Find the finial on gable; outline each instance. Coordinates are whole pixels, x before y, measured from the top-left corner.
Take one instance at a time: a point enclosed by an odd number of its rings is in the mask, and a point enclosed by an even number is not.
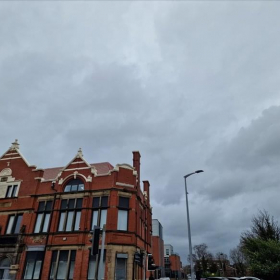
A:
[[[77,158],[78,157],[82,158],[83,156],[82,149],[80,147],[77,154]]]
[[[14,139],[16,140],[13,142],[11,147],[9,148],[14,149],[19,149],[19,146],[18,139]]]

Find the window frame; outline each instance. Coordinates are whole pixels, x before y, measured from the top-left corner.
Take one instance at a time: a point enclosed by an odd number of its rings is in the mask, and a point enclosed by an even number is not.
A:
[[[44,233],[48,233],[50,225],[50,220],[54,201],[52,200],[47,200],[45,201],[39,201],[38,209],[36,213],[37,213],[36,219],[34,227],[33,233],[37,234]],[[39,216],[40,214],[42,218],[41,219],[39,229],[36,233],[36,229]],[[46,219],[47,215],[48,216],[47,227],[46,231],[44,231]],[[44,205],[43,209],[40,209],[40,204],[42,205],[43,202],[44,204]],[[48,207],[48,203],[50,203],[50,207]]]
[[[10,235],[19,234],[20,233],[21,225],[23,217],[23,213],[19,213],[21,214],[15,214],[9,215],[6,227],[5,233],[6,235]],[[19,226],[18,224],[18,221],[19,217],[21,219],[20,222]],[[10,219],[13,218],[13,221],[11,222],[11,226],[10,225]],[[19,227],[16,233],[15,231],[18,225],[18,227]],[[8,231],[9,227],[11,227],[9,233]]]
[[[76,259],[76,250],[56,250],[52,251],[52,254],[50,266],[48,280],[72,280],[74,279],[74,271]],[[57,278],[59,272],[59,268],[63,260],[61,257],[62,252],[68,252],[66,266],[65,276],[63,279],[61,278]],[[69,278],[71,272],[72,270],[73,276],[72,278]],[[50,277],[54,276],[53,277],[53,278]],[[73,265],[72,263],[73,261]]]
[[[99,196],[93,197],[92,202],[92,206],[91,225],[91,229],[92,231],[95,225],[100,227],[102,228],[101,222],[104,211],[106,210],[106,214],[105,225],[107,222],[107,216],[109,205],[109,195],[105,195],[103,196]],[[95,212],[97,214],[96,225],[94,222]],[[103,205],[103,201],[102,200],[107,198],[105,205]],[[97,205],[95,205],[96,198],[97,199],[99,200]]]
[[[81,214],[82,210],[83,198],[70,198],[68,199],[63,199],[62,198],[59,213],[60,211],[59,220],[59,221],[57,229],[58,232],[76,232],[80,230]],[[67,230],[68,225],[69,226],[68,222],[70,222],[71,226],[70,230]],[[70,204],[71,204],[73,200],[74,202],[73,208]],[[66,202],[65,209],[63,204],[65,201]],[[78,202],[79,202],[80,206],[77,206]],[[77,226],[77,221],[78,221],[78,225]],[[78,227],[76,230],[76,226]],[[64,216],[63,218],[61,217]],[[77,219],[78,216],[78,220]]]
[[[11,176],[7,175],[9,176],[0,176],[0,187],[2,190],[1,194],[0,195],[0,199],[11,199],[16,198],[19,196],[21,183],[23,181],[19,180],[14,180],[16,179]],[[9,192],[9,186],[11,190]]]
[[[13,198],[18,197],[19,185],[20,184],[7,184],[6,195],[5,193],[5,198]]]
[[[25,264],[22,277],[23,280],[37,280],[41,278],[41,276],[44,260],[44,251],[27,251],[26,257],[25,260]],[[30,257],[28,257],[32,254],[36,254],[35,256],[35,260],[34,267],[32,269],[32,277],[30,278],[25,278],[27,270],[27,264],[29,259],[33,259]],[[41,261],[41,264],[38,278],[34,278],[35,270],[36,270],[36,266],[38,261]]]
[[[119,231],[128,231],[129,221],[129,212],[130,208],[129,207],[130,201],[130,197],[119,196],[118,210],[118,214],[117,229]],[[120,228],[121,224],[120,223],[120,213],[123,213],[126,212],[126,229],[124,229]]]
[[[87,280],[95,280],[96,266],[96,256],[98,256],[99,260],[99,264],[101,260],[101,249],[98,250],[98,255],[91,255],[90,253],[89,258],[87,272]],[[104,279],[105,272],[106,260],[106,249],[104,249],[103,262],[103,270],[101,273],[99,269],[97,277],[99,279],[98,277],[101,276],[101,279]],[[92,265],[94,262],[94,269],[91,270],[93,271],[90,271],[90,267],[93,267]],[[90,272],[92,272],[93,276],[93,278],[89,278],[90,274]],[[103,271],[103,275],[99,275],[102,273]]]
[[[7,256],[3,256],[5,257],[0,261],[0,271],[1,269],[3,273],[2,274],[3,279],[8,279],[10,278],[6,276],[9,276],[11,262],[9,258]]]
[[[126,253],[116,253],[115,264],[115,273],[114,271],[115,278],[113,279],[118,280],[117,276],[118,277],[123,276],[121,275],[117,275],[117,272],[122,270],[118,269],[118,260],[123,260],[124,262],[124,267],[125,267],[124,269],[125,273],[124,278],[125,276],[124,280],[125,280],[129,279],[127,278],[128,274],[127,276],[128,257],[128,254]]]
[[[64,191],[65,193],[69,193],[85,191],[85,185],[83,181],[79,178],[73,179],[73,178],[69,180],[68,180],[66,184],[65,183]],[[75,189],[71,189],[75,186],[77,187],[76,191]],[[70,189],[71,190],[67,190],[68,186]]]

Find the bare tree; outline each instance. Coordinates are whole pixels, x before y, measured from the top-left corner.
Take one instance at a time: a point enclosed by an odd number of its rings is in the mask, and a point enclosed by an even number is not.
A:
[[[211,261],[213,258],[212,254],[208,251],[208,246],[204,243],[200,244],[193,247],[194,257],[196,271],[199,271],[203,273],[207,271],[208,267],[208,265]]]
[[[238,245],[237,247],[231,250],[230,251],[230,258],[233,264],[233,265],[237,270],[238,275],[245,275],[246,273],[247,264],[245,256],[242,251],[241,245]]]
[[[212,260],[212,254],[208,251],[208,247],[205,243],[201,243],[203,244],[195,245],[193,248],[195,256],[197,260],[202,260],[203,258],[205,259],[209,259],[211,258]]]

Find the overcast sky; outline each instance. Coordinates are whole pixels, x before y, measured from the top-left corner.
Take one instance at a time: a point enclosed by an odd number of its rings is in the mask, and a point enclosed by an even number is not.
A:
[[[163,225],[165,243],[174,245],[174,251],[181,255],[183,263],[187,263],[188,246],[184,184],[183,176],[198,169],[206,171],[188,178],[189,202],[193,244],[206,243],[212,253],[220,251],[227,253],[239,243],[240,233],[249,227],[252,216],[265,209],[280,222],[279,202],[280,162],[280,38],[280,3],[263,1],[161,1],[125,2],[113,1],[51,1],[40,2],[2,1],[0,5],[0,141],[2,154],[11,146],[11,142],[18,137],[21,151],[29,162],[41,168],[64,166],[70,161],[81,147],[86,160],[91,163],[107,161],[114,165],[118,163],[132,163],[132,150],[139,150],[141,154],[141,180],[150,180],[153,218],[157,218]]]

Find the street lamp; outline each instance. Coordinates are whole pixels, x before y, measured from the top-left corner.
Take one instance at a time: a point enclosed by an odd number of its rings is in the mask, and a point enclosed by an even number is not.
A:
[[[192,246],[191,237],[190,220],[189,215],[188,198],[187,185],[186,178],[194,174],[200,173],[205,171],[201,170],[198,170],[196,171],[191,173],[184,176],[185,184],[186,203],[187,218],[188,228],[189,246],[190,261],[191,271],[191,280],[194,280],[194,270],[193,263]]]
[[[223,253],[220,253],[220,262],[221,266],[220,271],[220,276],[224,276],[224,270],[223,263],[224,257]]]

